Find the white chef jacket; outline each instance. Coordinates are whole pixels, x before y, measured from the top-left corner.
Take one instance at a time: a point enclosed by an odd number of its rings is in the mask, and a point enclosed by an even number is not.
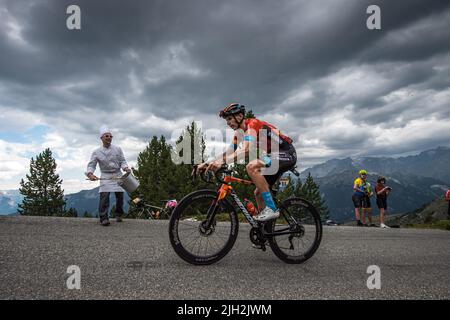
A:
[[[120,170],[129,167],[125,159],[122,149],[119,147],[111,144],[108,148],[103,146],[93,151],[89,162],[87,166],[87,170],[86,175],[90,173],[94,173],[96,169],[97,163],[99,164],[102,179],[110,179],[114,177],[119,177],[122,175]],[[113,180],[100,180],[100,185],[99,192],[124,192],[124,189],[119,186],[117,180],[111,179]]]

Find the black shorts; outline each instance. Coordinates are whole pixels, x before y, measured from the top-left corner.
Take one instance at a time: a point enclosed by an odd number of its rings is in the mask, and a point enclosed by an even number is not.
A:
[[[449,219],[450,219],[450,202],[449,200],[448,210],[447,214]]]
[[[363,206],[363,200],[364,196],[362,195],[356,195],[355,193],[352,197],[352,200],[354,204],[355,209],[356,208],[362,208]]]
[[[386,197],[377,197],[377,198],[376,202],[379,209],[380,209],[384,208],[383,209],[387,210],[387,201]]]
[[[284,173],[295,166],[297,162],[297,158],[296,151],[293,145],[289,144],[287,147],[275,153],[270,154],[270,161],[279,161],[279,169],[275,174],[271,175],[263,175],[271,188],[280,177]]]
[[[364,196],[362,200],[362,204],[363,208],[371,208],[371,202],[370,197],[366,196]]]

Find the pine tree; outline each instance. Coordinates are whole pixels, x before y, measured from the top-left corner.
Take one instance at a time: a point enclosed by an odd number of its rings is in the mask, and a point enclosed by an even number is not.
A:
[[[281,202],[295,195],[294,194],[294,193],[296,186],[290,175],[288,177],[288,181],[287,185],[284,189],[279,191],[277,196],[280,202]]]
[[[134,174],[139,181],[140,185],[138,189],[132,194],[132,198],[134,198],[140,194],[143,195],[146,200],[149,201],[155,197],[157,193],[158,179],[158,170],[157,166],[159,149],[159,145],[158,138],[154,135],[147,147],[140,153],[137,159],[137,167],[134,171]]]
[[[18,212],[22,215],[37,215],[52,216],[63,215],[65,206],[65,201],[63,191],[61,187],[62,181],[56,171],[56,161],[52,156],[52,152],[47,148],[34,159],[32,158],[30,162],[30,173],[26,175],[26,180],[22,179],[20,183],[21,186],[19,190],[24,197],[22,202],[19,206]]]
[[[180,199],[189,193],[198,189],[212,187],[199,179],[193,180],[192,175],[193,165],[202,163],[206,160],[205,157],[206,143],[204,134],[194,121],[186,127],[176,142],[176,146],[171,152],[175,153],[174,158],[179,157],[187,162],[183,161],[179,164],[177,164],[174,175],[178,191],[173,198]],[[183,141],[190,142],[190,155],[184,155],[185,148]]]
[[[309,173],[304,184],[301,188],[301,192],[304,198],[312,203],[313,205],[318,211],[321,217],[322,221],[324,221],[329,218],[329,212],[325,202],[322,198],[320,194],[319,186],[315,183],[310,173]]]
[[[173,199],[179,199],[192,191],[191,180],[192,164],[176,164],[171,158],[180,153],[170,145],[167,142],[163,135],[158,139],[155,135],[146,148],[138,155],[137,167],[134,171],[135,176],[140,180],[140,186],[136,192],[132,194],[132,199],[140,195],[144,197],[145,201],[154,205],[158,206],[162,205],[162,201]],[[199,130],[193,122],[183,133],[177,141],[181,141],[184,137],[191,136],[196,139],[191,140],[198,144],[194,150],[200,150],[199,155],[194,157],[203,159],[205,147],[204,139],[200,132],[200,139],[198,138]],[[192,156],[189,161],[193,161],[194,154],[189,156]],[[130,206],[135,206],[131,202]]]
[[[194,121],[191,124],[187,126],[180,136],[176,142],[176,146],[174,150],[175,154],[176,155],[181,158],[181,163],[191,165],[203,163],[205,160],[205,152],[206,146],[205,137],[201,130]],[[186,150],[189,146],[190,141],[190,150]]]
[[[249,119],[256,118],[253,112],[251,111],[253,110],[248,110],[247,112],[246,110],[245,118]]]

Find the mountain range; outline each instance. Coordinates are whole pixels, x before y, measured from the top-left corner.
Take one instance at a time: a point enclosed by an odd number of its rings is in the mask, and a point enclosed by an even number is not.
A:
[[[445,201],[444,197],[439,197],[428,203],[413,211],[403,215],[397,215],[387,220],[390,225],[408,225],[423,224],[449,219],[448,210],[449,205],[447,201]]]
[[[17,214],[17,210],[18,206],[22,201],[23,197],[20,193],[19,190],[3,190],[5,191],[0,191],[0,215],[12,215]]]
[[[444,147],[439,147],[435,149],[424,151],[417,155],[397,158],[377,157],[369,157],[333,159],[302,171],[300,178],[303,182],[307,175],[311,175],[319,186],[322,196],[330,210],[330,218],[339,222],[344,222],[354,218],[354,209],[351,197],[353,193],[353,182],[358,176],[359,170],[364,169],[368,171],[368,181],[375,187],[378,176],[386,176],[387,184],[394,189],[388,199],[388,209],[390,213],[406,213],[414,210],[433,200],[438,197],[442,196],[449,187],[450,175],[450,148]],[[379,213],[373,197],[372,202],[374,214]]]
[[[99,191],[99,187],[96,188],[88,190],[83,190],[73,194],[69,194],[65,196],[66,204],[66,209],[75,208],[77,211],[79,216],[83,216],[86,210],[88,212],[93,216],[98,215]],[[18,204],[22,202],[23,197],[18,190],[6,190],[4,191],[0,191],[0,215],[13,215],[17,214]],[[124,210],[127,211],[129,206],[129,197],[127,193],[125,193],[124,202]],[[111,207],[115,204],[115,198],[112,194],[110,199]]]
[[[93,216],[95,216],[98,214],[99,196],[99,187],[88,190],[83,190],[77,193],[67,195],[65,198],[66,200],[66,208],[75,208],[77,211],[79,216],[83,216],[86,210],[88,212]],[[124,209],[127,213],[129,206],[129,196],[125,191],[124,196]],[[115,203],[115,196],[110,194],[110,209]]]

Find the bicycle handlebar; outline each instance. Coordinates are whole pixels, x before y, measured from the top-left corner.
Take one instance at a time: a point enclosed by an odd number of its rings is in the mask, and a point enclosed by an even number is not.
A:
[[[209,183],[214,183],[212,180],[213,176],[220,184],[222,184],[226,182],[221,178],[222,174],[226,174],[228,175],[232,173],[234,171],[230,170],[229,170],[228,166],[225,164],[215,172],[209,171],[205,174],[205,172],[200,172],[200,177],[204,182]],[[193,180],[194,182],[197,176],[197,165],[194,165],[192,176],[193,176]]]
[[[213,176],[216,180],[216,181],[222,184],[227,183],[221,178],[225,175],[232,175],[233,171],[233,170],[229,168],[227,164],[223,164],[221,168],[219,168],[216,172],[212,173],[213,172],[209,171],[208,170],[207,177],[204,172],[200,172],[200,176],[203,181],[207,183],[215,183],[211,181]],[[287,170],[288,171],[292,172],[295,176],[299,177],[300,173],[296,170],[296,166],[293,167]],[[193,176],[193,180],[195,180],[197,171],[197,165],[195,165],[194,168],[192,176]]]

